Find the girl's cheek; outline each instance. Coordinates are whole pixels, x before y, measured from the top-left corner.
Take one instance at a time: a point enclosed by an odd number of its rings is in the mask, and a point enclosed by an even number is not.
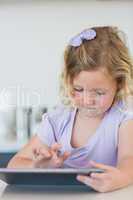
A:
[[[102,106],[103,107],[106,103],[106,99],[104,98],[103,97],[100,101],[100,106]]]
[[[83,104],[83,100],[80,96],[76,96],[72,98],[73,103],[77,106],[82,105]]]
[[[83,97],[79,94],[77,93],[76,92],[73,96],[74,101],[80,101],[82,98]]]
[[[100,101],[100,105],[101,107],[108,106],[112,104],[113,99],[112,99],[109,97],[103,97]]]

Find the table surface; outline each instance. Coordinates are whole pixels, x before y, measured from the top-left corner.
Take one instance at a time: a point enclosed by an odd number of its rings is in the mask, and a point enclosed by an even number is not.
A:
[[[62,199],[65,200],[71,199],[78,200],[102,200],[112,200],[116,199],[127,200],[133,200],[133,185],[130,186],[123,189],[117,190],[112,192],[104,193],[100,193],[93,191],[89,191],[71,190],[63,190],[60,188],[53,190],[55,189],[46,189],[48,188],[42,189],[41,187],[37,186],[36,188],[32,188],[25,186],[24,187],[20,186],[15,190],[13,189],[12,191],[14,192],[11,192],[11,187],[13,186],[9,186],[5,183],[1,181],[0,184],[0,199],[12,200],[24,200],[24,198],[30,200],[30,199],[35,200],[33,199],[39,200],[43,199],[44,200],[44,198],[48,200],[53,200],[51,199],[58,200]],[[10,192],[6,192],[8,191],[7,188],[9,189],[10,188]]]

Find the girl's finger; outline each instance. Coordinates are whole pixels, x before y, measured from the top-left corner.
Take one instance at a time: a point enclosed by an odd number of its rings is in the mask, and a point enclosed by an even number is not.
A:
[[[100,164],[102,163],[97,163],[93,161],[90,161],[89,164],[93,167],[105,170],[105,173],[107,171],[111,171],[115,169],[114,167],[108,165]]]
[[[43,148],[40,148],[39,153],[41,155],[45,157],[50,158],[52,156],[51,152],[47,149]]]
[[[106,178],[107,178],[107,173],[91,173],[90,176],[91,178],[96,179],[102,180]]]
[[[51,150],[57,153],[61,148],[62,146],[60,144],[56,143],[51,146]]]
[[[52,155],[49,150],[48,150],[44,148],[40,148],[38,149],[33,151],[33,158],[35,159],[39,159],[40,161],[40,159],[45,157],[46,158],[51,158]]]
[[[77,178],[77,180],[83,183],[88,186],[92,187],[94,190],[99,191],[100,189],[99,182],[87,176],[83,176],[79,175],[75,178]]]
[[[64,152],[64,154],[62,156],[63,161],[64,161],[69,157],[71,153],[69,152]]]
[[[64,152],[64,154],[62,155],[58,155],[55,153],[53,153],[53,157],[52,158],[55,164],[59,166],[62,165],[65,160],[69,157],[70,153],[68,152]]]

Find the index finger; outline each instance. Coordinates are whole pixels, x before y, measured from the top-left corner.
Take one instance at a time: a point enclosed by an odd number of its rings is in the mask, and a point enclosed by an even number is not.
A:
[[[60,145],[62,144],[55,143],[51,146],[51,150],[55,152],[56,153],[60,150],[62,146]]]
[[[52,156],[49,150],[43,147],[39,147],[41,148],[35,149],[33,150],[33,154],[34,158],[37,158],[39,156],[45,156],[46,158],[50,158]]]
[[[68,157],[69,157],[71,153],[66,151],[67,152],[63,152],[65,153],[61,156],[64,162]]]

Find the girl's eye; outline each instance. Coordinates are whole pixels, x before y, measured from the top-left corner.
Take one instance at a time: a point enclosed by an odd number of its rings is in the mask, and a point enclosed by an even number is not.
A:
[[[83,91],[82,87],[81,89],[77,88],[72,88],[75,90],[73,91],[79,92],[83,92]]]
[[[105,93],[103,92],[98,92],[96,93],[100,96],[105,95]]]

